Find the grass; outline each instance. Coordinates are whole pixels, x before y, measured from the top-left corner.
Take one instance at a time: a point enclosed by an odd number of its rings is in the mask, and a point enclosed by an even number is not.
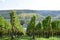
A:
[[[32,37],[25,36],[21,36],[21,38],[19,35],[18,37],[14,37],[14,40],[32,40]],[[43,38],[42,37],[38,38],[37,37],[34,39],[39,40],[60,40],[60,37],[55,37]],[[9,36],[4,36],[1,38],[0,36],[0,40],[11,40],[11,37]]]

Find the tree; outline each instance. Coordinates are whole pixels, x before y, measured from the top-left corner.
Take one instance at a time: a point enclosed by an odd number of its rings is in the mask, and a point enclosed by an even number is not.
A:
[[[9,29],[10,31],[11,29],[11,24],[5,20],[3,16],[0,15],[0,34],[2,35],[3,34],[7,34]]]
[[[17,15],[15,11],[13,10],[10,11],[10,16],[11,20],[10,20],[12,27],[12,37],[11,35],[12,39],[13,40],[13,36],[15,31],[17,30],[19,31],[16,32],[21,33],[23,33],[23,29],[21,25]],[[16,29],[16,30],[15,30],[15,29]]]
[[[5,21],[4,23],[5,20],[3,19],[5,18],[0,15],[0,36],[2,36],[5,26]]]
[[[60,21],[58,20],[54,20],[51,22],[52,28],[52,36],[54,36],[54,32],[56,36],[57,34],[58,29],[59,30],[60,25]]]
[[[9,34],[10,36],[10,34],[12,30],[11,31],[12,27],[11,23],[5,20],[5,29],[4,34]]]
[[[52,25],[52,29],[56,30],[59,29],[59,21],[57,20],[53,20],[51,24]]]
[[[40,38],[40,36],[42,31],[42,25],[40,21],[36,26],[35,28],[36,32]]]
[[[33,35],[33,39],[35,39],[35,22],[36,18],[37,17],[33,16],[28,24],[27,28],[27,32],[29,35]]]
[[[49,34],[52,27],[51,26],[51,16],[48,16],[44,19],[43,19],[42,23],[44,31],[44,34],[48,34],[47,35],[48,38],[49,36]],[[46,32],[47,33],[45,33],[45,32]]]

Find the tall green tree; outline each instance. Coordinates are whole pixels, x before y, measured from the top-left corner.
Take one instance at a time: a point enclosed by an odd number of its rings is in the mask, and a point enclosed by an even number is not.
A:
[[[47,35],[48,37],[50,32],[50,31],[52,27],[51,26],[51,16],[47,16],[46,18],[42,20],[42,24],[44,32],[44,35],[46,31]]]
[[[40,37],[42,30],[42,25],[40,21],[36,26],[35,28],[36,32],[38,35],[38,37]]]
[[[36,20],[35,16],[33,16],[28,24],[27,29],[27,33],[31,33],[33,29],[34,27],[35,29],[35,20]]]
[[[11,29],[11,24],[7,21],[5,20],[3,16],[0,15],[0,32],[3,34],[7,34],[9,29],[10,31]]]
[[[5,18],[0,15],[0,33],[1,37],[4,30],[5,25],[4,21],[6,20],[3,19]]]
[[[44,18],[42,22],[43,28],[44,29],[46,30],[51,28],[51,16],[47,16],[45,19]]]
[[[29,35],[33,35],[33,39],[35,39],[35,22],[36,18],[37,17],[33,16],[28,24],[27,28],[27,32]]]
[[[10,12],[10,16],[11,20],[10,20],[12,27],[12,40],[13,40],[13,35],[15,30],[13,29],[15,29],[19,30],[17,31],[21,33],[22,32],[23,34],[23,29],[21,25],[17,15],[15,10],[11,10]]]
[[[58,20],[54,20],[51,22],[52,28],[52,36],[54,36],[54,32],[56,36],[58,31],[59,31],[60,27],[60,21]]]
[[[60,29],[59,28],[59,24],[60,22],[57,20],[53,20],[51,23],[53,31],[54,30]]]
[[[39,22],[36,26],[35,28],[37,32],[38,31],[42,29],[42,27],[41,22]]]

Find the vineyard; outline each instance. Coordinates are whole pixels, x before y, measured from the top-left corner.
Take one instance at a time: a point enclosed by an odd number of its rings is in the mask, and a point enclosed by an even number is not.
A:
[[[60,20],[58,20],[60,19],[52,20],[50,15],[48,15],[45,17],[44,18],[43,20],[42,20],[37,23],[36,22],[37,18],[36,14],[32,16],[30,20],[27,24],[28,24],[26,29],[26,33],[23,29],[23,26],[21,24],[19,20],[18,15],[17,15],[15,10],[11,10],[9,13],[10,17],[10,21],[9,22],[5,20],[5,19],[1,14],[0,17],[0,40],[59,40],[60,38]],[[27,14],[26,15],[22,15],[22,16],[26,16]],[[19,16],[20,16],[20,15],[19,14]],[[28,14],[28,16],[29,16],[29,15]]]

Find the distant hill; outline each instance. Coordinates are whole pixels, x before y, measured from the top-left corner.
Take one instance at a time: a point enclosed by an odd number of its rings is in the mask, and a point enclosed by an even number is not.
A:
[[[53,18],[51,19],[60,19],[60,11],[56,11],[48,10],[16,10],[16,13],[19,15],[23,13],[28,13],[26,14],[34,13],[39,14],[39,17],[42,17],[39,19],[43,19],[41,18],[44,17],[48,15],[49,15]],[[5,19],[10,19],[9,12],[11,10],[0,10],[0,14],[3,16],[4,16]],[[26,16],[26,15],[25,14],[25,16]]]

